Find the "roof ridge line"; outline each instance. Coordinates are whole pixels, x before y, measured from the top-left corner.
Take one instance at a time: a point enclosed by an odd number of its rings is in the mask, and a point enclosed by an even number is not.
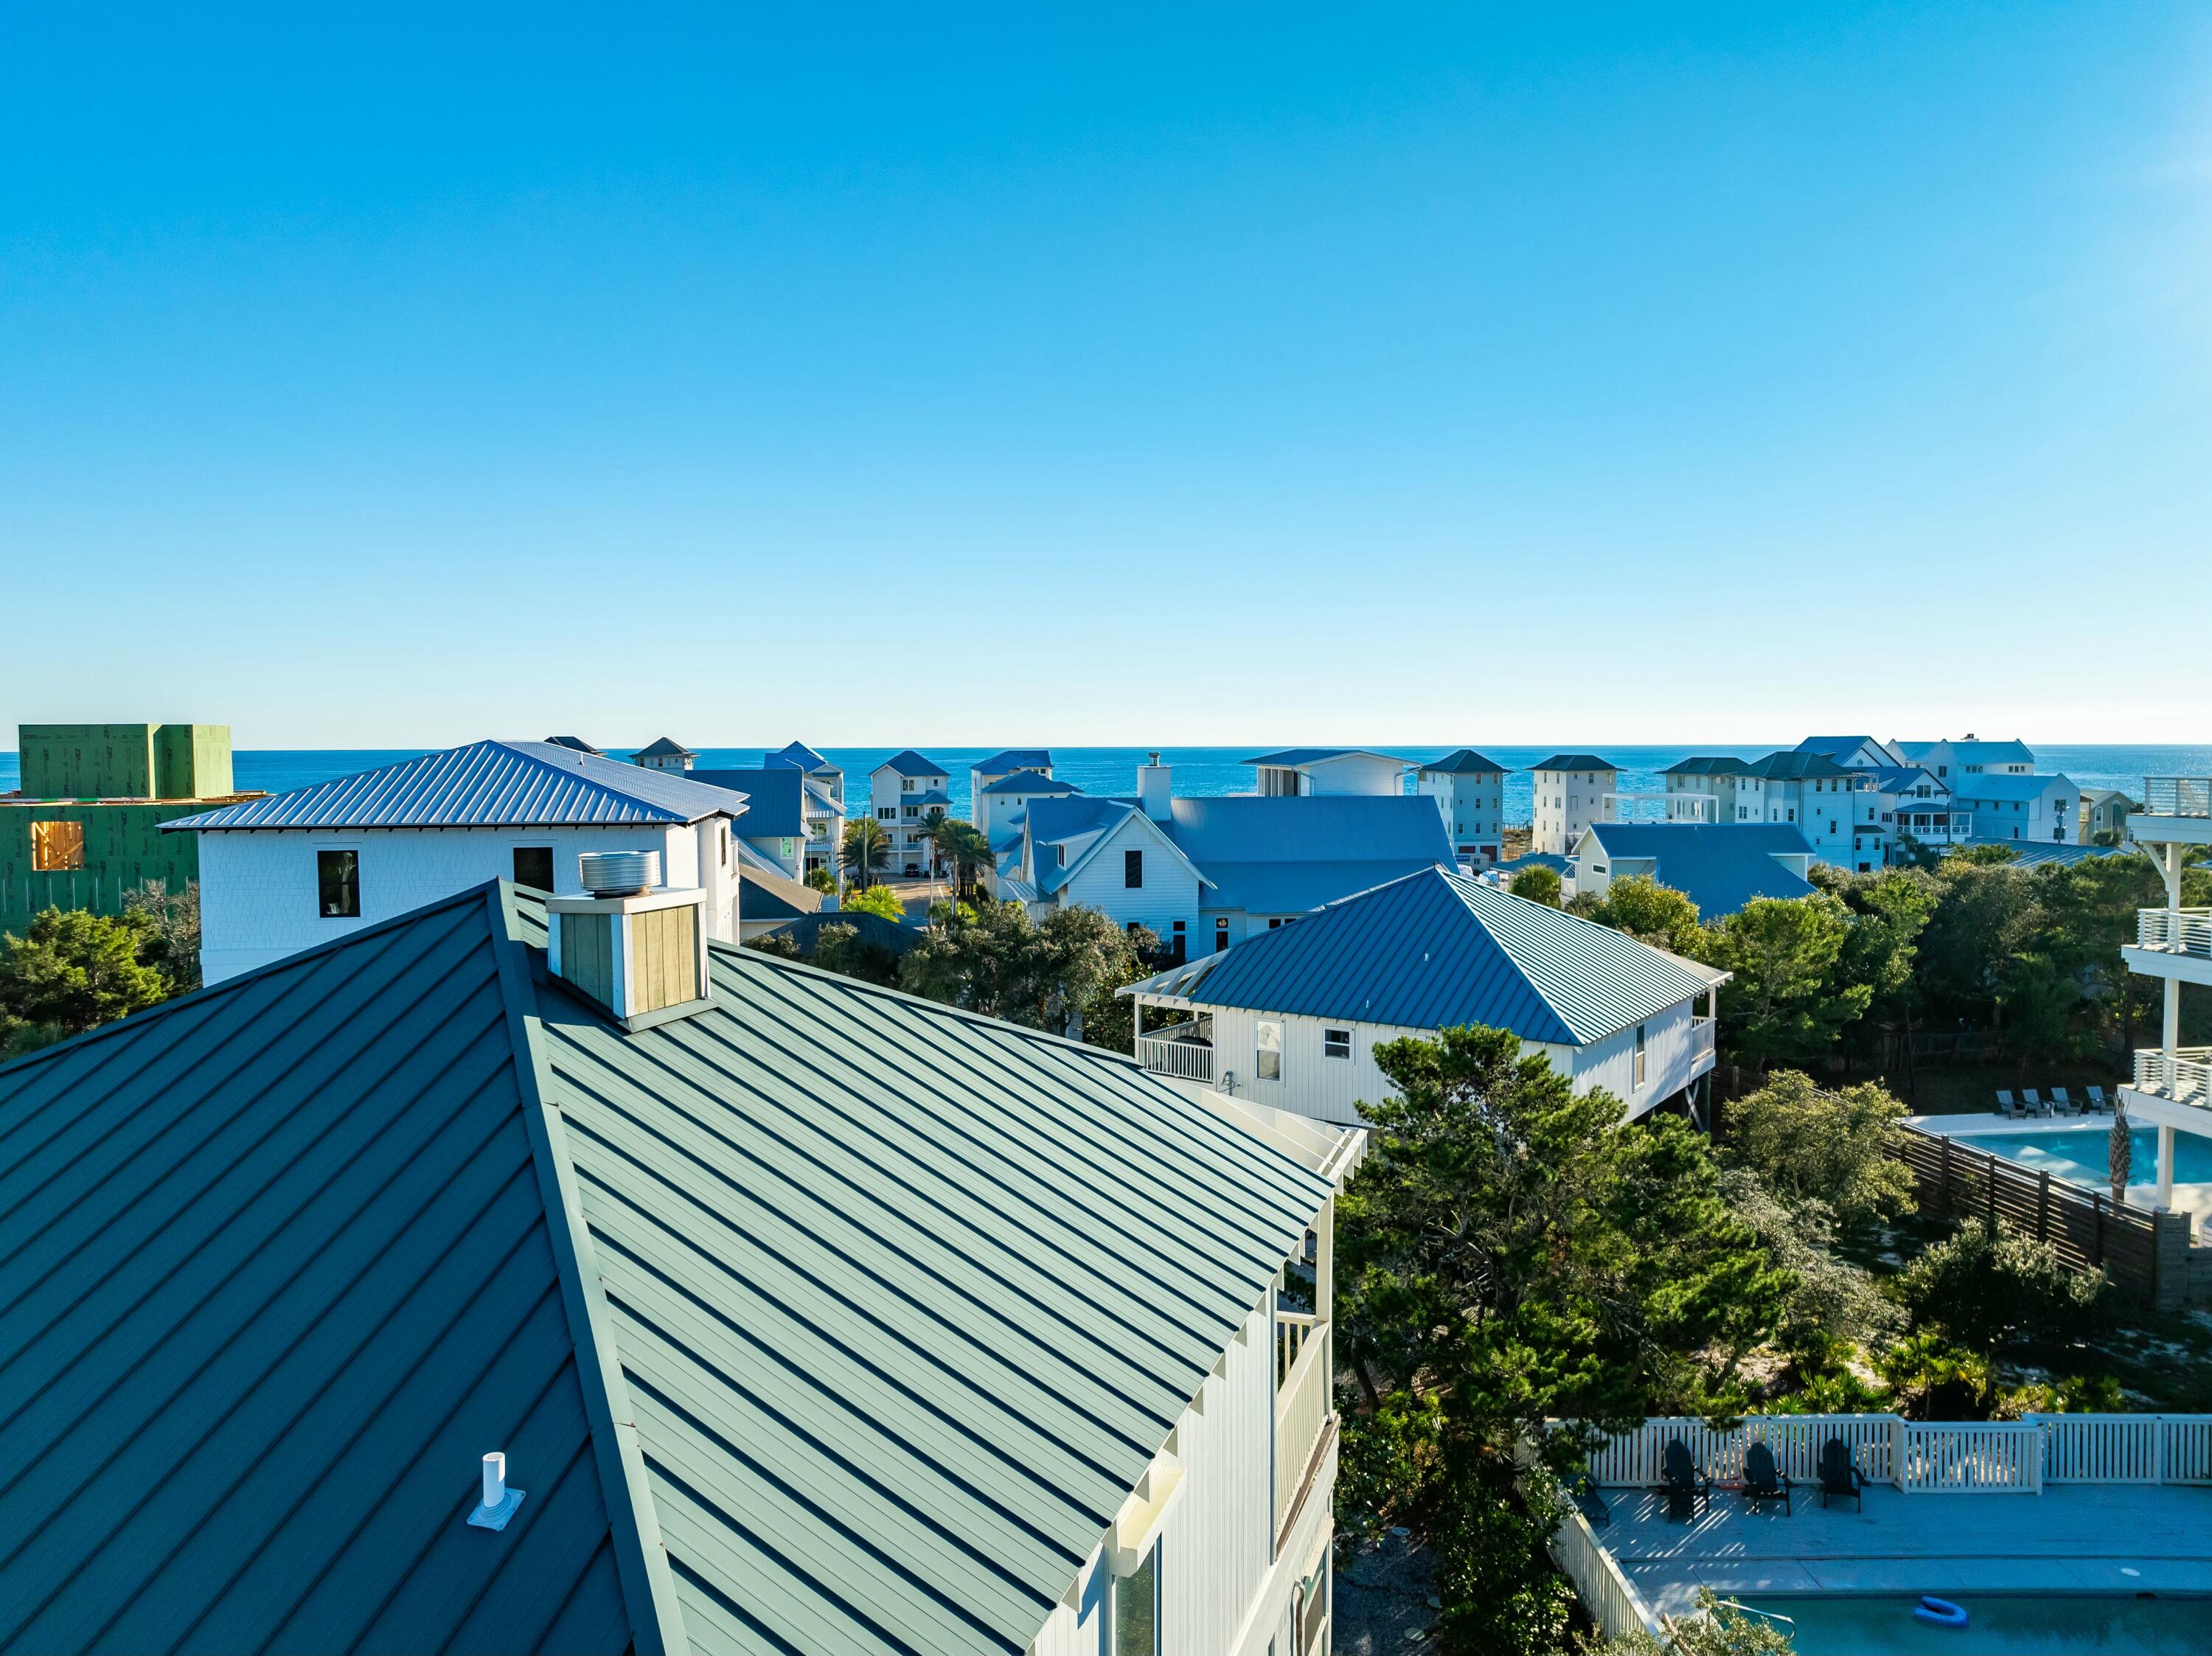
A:
[[[696,819],[679,817],[672,808],[664,806],[586,773],[581,767],[571,769],[526,749],[550,745],[543,742],[528,743],[513,738],[483,738],[483,744],[498,746],[558,778],[572,778],[603,792],[623,798],[648,810],[660,814],[670,823],[686,825]],[[605,760],[606,755],[578,755],[579,759],[599,758]],[[623,761],[607,760],[608,764],[619,764]]]
[[[518,1086],[568,1327],[636,1656],[676,1656],[690,1647],[658,1518],[612,1325],[558,1110],[551,1105],[550,1065],[537,1023],[532,980],[519,938],[514,888],[502,879],[483,887],[504,1012],[514,1052]]]

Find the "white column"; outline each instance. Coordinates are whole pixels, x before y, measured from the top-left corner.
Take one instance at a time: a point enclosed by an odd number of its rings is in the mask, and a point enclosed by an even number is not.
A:
[[[2158,1171],[2156,1204],[2161,1210],[2171,1210],[2172,1204],[2174,1143],[2175,1130],[2171,1125],[2160,1124],[2158,1128],[2157,1141]]]

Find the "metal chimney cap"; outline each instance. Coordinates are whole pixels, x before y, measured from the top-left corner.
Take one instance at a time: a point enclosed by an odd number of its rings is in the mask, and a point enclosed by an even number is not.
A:
[[[583,853],[579,859],[580,879],[584,891],[596,896],[623,896],[637,895],[660,884],[660,854],[657,850]]]

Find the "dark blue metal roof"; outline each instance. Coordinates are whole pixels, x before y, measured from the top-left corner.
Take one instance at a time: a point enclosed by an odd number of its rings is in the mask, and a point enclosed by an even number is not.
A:
[[[986,775],[1023,770],[1045,771],[1050,768],[1053,762],[1049,750],[1042,749],[1010,749],[1003,750],[973,765],[970,769]]]
[[[735,831],[747,840],[805,836],[804,805],[809,773],[794,767],[778,764],[751,769],[694,770],[689,773],[693,781],[738,794],[746,800],[746,810]]]
[[[623,763],[548,743],[484,741],[166,822],[163,831],[669,824],[688,823],[717,815],[740,816],[747,808],[743,796],[698,782],[687,775]]]
[[[1389,760],[1400,763],[1408,762],[1395,755],[1381,753],[1377,750],[1337,747],[1308,747],[1286,749],[1253,756],[1240,762],[1248,766],[1277,767],[1297,767],[1335,758],[1358,755]]]
[[[1569,772],[1613,771],[1618,768],[1612,761],[1590,753],[1562,752],[1551,755],[1529,767],[1532,771]]]
[[[999,795],[1006,794],[1065,795],[1081,793],[1081,790],[1071,783],[1057,779],[1030,770],[1018,770],[987,785],[983,790],[986,794]]]
[[[1652,878],[1689,896],[1703,919],[1713,920],[1734,914],[1755,898],[1796,899],[1813,895],[1814,887],[1776,858],[1781,855],[1809,857],[1812,848],[1799,828],[1791,825],[1764,823],[1665,824],[1595,824],[1585,832],[1585,843],[1592,837],[1613,877],[1621,875],[1617,859],[1653,859]],[[1593,859],[1591,844],[1577,843],[1577,864]]]
[[[1419,766],[1422,773],[1458,774],[1462,773],[1484,774],[1492,773],[1501,774],[1509,768],[1471,749],[1462,748],[1437,760]]]
[[[950,776],[945,767],[909,749],[894,755],[874,768],[890,768],[904,777]]]
[[[1225,951],[1133,986],[1179,996],[1198,1005],[1243,1008],[1425,1029],[1477,1023],[1510,1029],[1525,1040],[1585,1045],[1705,992],[1709,980],[1674,958],[1619,931],[1507,894],[1442,868],[1432,868],[1330,905],[1286,926],[1255,936]]]

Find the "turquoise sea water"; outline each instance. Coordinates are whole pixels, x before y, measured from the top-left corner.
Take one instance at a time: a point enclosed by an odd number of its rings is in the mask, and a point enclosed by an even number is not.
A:
[[[1505,812],[1508,822],[1526,822],[1532,816],[1533,783],[1526,767],[1564,748],[1595,751],[1621,767],[1624,792],[1661,791],[1660,770],[1694,754],[1728,754],[1754,760],[1772,749],[1759,744],[1706,743],[1663,747],[1578,743],[1533,747],[1470,743],[1506,767]],[[2212,775],[2212,746],[2033,746],[2041,771],[2063,773],[2084,788],[2118,788],[2137,797],[2145,774]],[[278,792],[415,756],[423,749],[385,750],[240,750],[234,758],[234,779],[240,787]],[[1255,782],[1252,770],[1240,762],[1264,747],[1164,749],[1164,758],[1175,767],[1175,789],[1181,795],[1201,796],[1249,791]],[[1056,774],[1093,794],[1133,794],[1143,748],[1053,748]],[[968,813],[969,766],[1000,749],[922,745],[921,750],[948,767],[956,816]],[[828,748],[820,751],[847,772],[848,804],[865,799],[869,771],[896,750],[889,748]],[[762,747],[701,749],[701,767],[744,767],[759,764]],[[1418,763],[1443,756],[1449,748],[1379,743],[1376,749]],[[0,752],[0,792],[17,787],[20,773],[15,754]]]

